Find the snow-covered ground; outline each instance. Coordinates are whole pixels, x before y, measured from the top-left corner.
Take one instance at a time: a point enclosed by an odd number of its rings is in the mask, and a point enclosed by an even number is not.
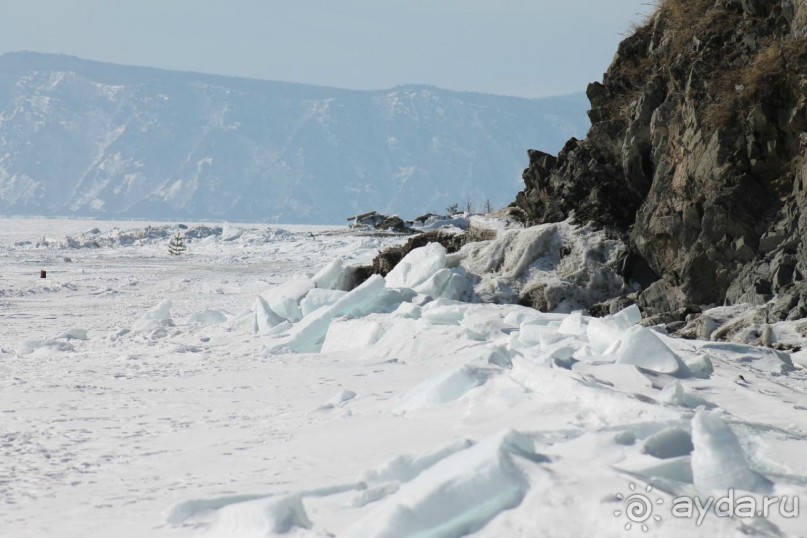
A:
[[[369,262],[380,248],[403,242],[403,238],[316,228],[187,224],[187,254],[168,257],[167,242],[176,228],[162,224],[0,219],[0,537],[270,536],[423,537],[480,536],[674,536],[807,535],[807,373],[785,353],[735,344],[674,339],[637,325],[639,313],[633,308],[599,320],[576,314],[544,314],[516,305],[459,302],[483,297],[504,302],[513,289],[545,277],[548,289],[565,291],[559,309],[573,310],[572,280],[593,293],[615,283],[594,273],[613,247],[586,229],[576,236],[566,225],[502,232],[500,239],[448,256],[435,244],[413,252],[388,278],[374,277],[350,292],[342,266]],[[764,499],[771,503],[767,517],[746,517],[750,502],[761,512]],[[723,499],[704,514],[686,507]],[[733,503],[739,513],[727,518],[721,509]]]

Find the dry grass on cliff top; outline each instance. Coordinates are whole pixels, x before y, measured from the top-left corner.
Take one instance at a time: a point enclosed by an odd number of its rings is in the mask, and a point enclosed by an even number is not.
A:
[[[632,25],[630,39],[637,39],[654,34],[658,28],[663,32],[664,40],[655,44],[664,46],[653,54],[627,56],[612,66],[611,78],[618,83],[622,93],[614,99],[613,109],[618,117],[629,118],[633,111],[632,105],[646,83],[648,74],[669,64],[683,63],[687,65],[699,57],[713,67],[711,74],[706,76],[706,90],[697,103],[702,106],[704,125],[714,130],[736,121],[737,115],[746,113],[754,104],[768,99],[797,75],[804,72],[804,67],[807,63],[807,37],[775,35],[763,40],[757,50],[748,56],[726,49],[719,51],[717,57],[697,44],[712,35],[730,35],[751,23],[736,12],[726,9],[718,0],[657,0],[655,13]]]
[[[701,16],[711,7],[715,5],[715,0],[659,0],[657,3],[658,10],[664,13],[671,23],[680,26],[693,27],[694,17]]]
[[[704,122],[707,127],[718,128],[736,121],[737,114],[745,112],[756,103],[768,99],[773,92],[779,91],[791,75],[804,66],[807,54],[807,37],[797,38],[779,35],[770,37],[763,42],[758,50],[741,65],[734,63],[715,69],[708,83],[708,93],[705,101]],[[655,17],[660,17],[664,23],[664,29],[669,40],[667,57],[671,59],[682,55],[694,58],[697,54],[695,37],[706,31],[711,34],[722,34],[738,31],[739,16],[725,9],[717,0],[658,0]]]
[[[666,62],[691,48],[696,28],[703,24],[710,9],[716,0],[656,0],[653,13],[642,19],[631,24],[628,39],[636,39],[643,35],[650,37],[655,31],[656,22],[661,19],[663,31],[668,41]],[[619,117],[629,117],[632,112],[631,104],[635,101],[646,82],[647,75],[654,70],[654,63],[659,60],[647,54],[640,57],[626,57],[611,67],[614,80],[619,80],[623,88],[623,93],[616,101],[614,109]]]
[[[670,51],[673,56],[685,51],[692,46],[693,38],[697,30],[705,25],[714,24],[717,14],[715,8],[716,0],[659,0],[657,12],[666,22],[670,38]],[[723,12],[718,7],[717,12]]]
[[[746,113],[754,104],[768,100],[776,92],[788,92],[788,82],[793,76],[804,77],[804,66],[807,62],[807,36],[801,37],[784,36],[768,38],[756,54],[745,65],[738,69],[727,69],[717,74],[711,83],[710,93],[714,100],[706,107],[704,121],[707,126],[717,128],[727,125],[736,120],[737,113]]]

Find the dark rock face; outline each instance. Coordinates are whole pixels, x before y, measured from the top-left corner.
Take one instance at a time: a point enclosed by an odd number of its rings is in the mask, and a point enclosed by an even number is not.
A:
[[[351,224],[349,225],[354,228],[371,228],[396,232],[401,233],[414,233],[410,226],[412,222],[407,223],[397,215],[391,216],[380,214],[375,211],[370,212],[354,216],[347,219]]]
[[[762,304],[777,296],[776,317],[793,319],[807,315],[807,122],[807,0],[663,0],[655,16],[622,43],[602,82],[588,85],[592,126],[586,141],[570,140],[557,157],[531,150],[529,167],[524,173],[525,190],[517,195],[516,205],[525,211],[532,223],[551,222],[574,216],[578,221],[599,223],[628,235],[633,256],[647,262],[643,273],[661,277],[638,296],[637,303],[652,315],[677,313],[679,319],[701,305],[746,302]]]
[[[386,230],[390,230],[398,232],[404,232],[409,230],[406,224],[400,217],[396,216],[392,216],[387,218],[377,225],[378,229]]]

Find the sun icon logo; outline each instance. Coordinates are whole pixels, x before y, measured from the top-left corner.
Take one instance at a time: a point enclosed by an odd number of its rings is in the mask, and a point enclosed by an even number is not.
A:
[[[628,521],[624,526],[625,530],[631,530],[634,524],[641,525],[641,530],[646,533],[649,529],[647,522],[652,520],[658,522],[662,520],[662,516],[653,514],[654,506],[663,504],[663,498],[658,498],[654,501],[651,500],[650,495],[653,489],[651,485],[647,485],[645,489],[645,493],[630,493],[627,497],[619,492],[616,496],[617,500],[624,502],[624,510],[617,510],[613,513],[615,517],[620,517],[624,514]],[[635,483],[630,482],[629,487],[632,492],[635,492],[637,488]]]

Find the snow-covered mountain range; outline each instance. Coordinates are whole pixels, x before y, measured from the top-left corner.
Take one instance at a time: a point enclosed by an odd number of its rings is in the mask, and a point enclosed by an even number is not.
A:
[[[356,91],[105,64],[65,56],[30,53],[11,53],[0,56],[0,214],[209,219],[303,223],[338,223],[358,212],[374,210],[411,216],[428,211],[441,211],[451,203],[504,206],[521,186],[520,173],[528,165],[527,148],[557,151],[570,136],[583,136],[588,126],[585,95],[532,99],[454,92],[426,86],[408,86],[379,91]]]

